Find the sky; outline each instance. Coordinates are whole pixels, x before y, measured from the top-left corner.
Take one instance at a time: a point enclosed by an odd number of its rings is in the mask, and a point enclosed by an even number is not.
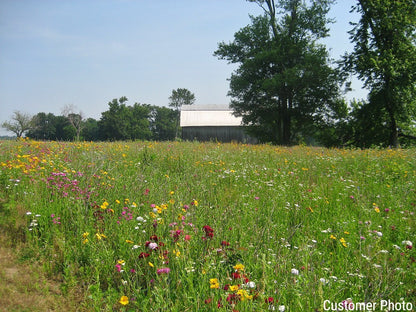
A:
[[[136,103],[167,106],[173,89],[186,88],[195,94],[196,104],[228,104],[230,99],[227,95],[229,88],[228,78],[238,66],[212,56],[220,42],[230,42],[237,31],[250,23],[249,15],[258,16],[264,12],[257,4],[241,0],[24,0],[0,0],[0,123],[11,119],[14,110],[34,115],[40,112],[61,115],[64,107],[71,105],[86,118],[100,119],[102,112],[108,110],[108,101],[125,96],[129,99],[127,106]],[[352,48],[347,31],[351,29],[350,21],[356,21],[357,17],[349,12],[355,0],[339,0],[328,14],[337,21],[330,26],[331,36],[324,40],[333,58],[337,59]],[[360,82],[353,82],[354,91],[348,94],[346,98],[365,98],[367,91],[362,90]],[[8,133],[0,129],[0,136]]]

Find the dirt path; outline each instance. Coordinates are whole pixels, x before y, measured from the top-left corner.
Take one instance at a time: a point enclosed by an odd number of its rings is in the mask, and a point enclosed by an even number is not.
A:
[[[0,233],[0,312],[21,311],[62,311],[77,311],[76,303],[72,300],[63,296],[60,290],[60,283],[46,278],[42,272],[42,267],[38,264],[30,264],[19,262],[16,250],[8,246],[8,241],[4,234]]]

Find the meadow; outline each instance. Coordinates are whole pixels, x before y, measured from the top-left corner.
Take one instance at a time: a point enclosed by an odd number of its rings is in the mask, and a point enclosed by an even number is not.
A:
[[[128,142],[94,143],[45,142],[22,140],[0,142],[0,229],[8,233],[13,246],[19,246],[19,261],[40,262],[46,275],[60,281],[60,288],[65,293],[76,291],[80,296],[78,311],[321,311],[344,310],[358,303],[371,303],[380,311],[382,299],[396,305],[387,308],[392,311],[416,310],[416,253],[414,248],[416,229],[416,149],[328,149],[316,147],[230,144],[187,142]]]

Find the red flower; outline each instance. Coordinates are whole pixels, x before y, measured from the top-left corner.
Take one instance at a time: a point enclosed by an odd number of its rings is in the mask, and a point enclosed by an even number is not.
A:
[[[230,244],[230,243],[226,241],[222,241],[221,244],[223,246],[229,246]]]
[[[153,236],[150,236],[150,240],[152,240],[156,242],[157,242],[159,238],[155,235],[151,235]]]
[[[206,237],[211,238],[213,238],[214,234],[214,231],[210,226],[206,225],[207,226],[203,226],[203,229],[205,232]]]
[[[233,272],[232,274],[232,278],[235,279],[237,279],[241,278],[240,274],[237,272]]]
[[[211,303],[212,299],[213,298],[207,298],[209,299],[205,299],[205,304],[207,304]]]
[[[265,298],[265,303],[269,303],[270,304],[274,302],[274,298],[272,297],[267,297],[269,298]]]
[[[240,302],[240,296],[238,294],[234,293],[231,294],[230,293],[226,299],[229,304],[236,304],[239,300]]]
[[[141,252],[138,257],[139,258],[146,258],[150,256],[150,254],[143,252]]]

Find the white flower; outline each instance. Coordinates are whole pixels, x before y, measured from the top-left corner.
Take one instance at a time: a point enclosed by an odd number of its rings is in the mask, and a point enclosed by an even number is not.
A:
[[[141,247],[138,245],[133,245],[132,249],[134,249],[132,250],[137,249]]]
[[[256,286],[255,282],[251,281],[246,284],[248,288],[255,288]]]
[[[291,269],[291,273],[295,275],[299,275],[299,270],[295,269]]]
[[[285,306],[284,305],[280,305],[278,308],[279,312],[284,312],[285,310]]]
[[[412,242],[408,240],[404,240],[406,241],[402,241],[402,244],[407,246],[411,246],[412,248]]]
[[[323,284],[327,284],[327,282],[325,278],[320,278],[320,282]]]
[[[25,213],[27,214],[25,215],[31,215],[33,213],[29,211]]]
[[[153,242],[149,243],[148,247],[153,250],[157,248],[158,246],[158,244]]]
[[[135,219],[139,222],[143,222],[146,220],[142,217],[140,216]]]
[[[382,237],[383,236],[382,232],[377,231],[376,234],[378,237]]]

